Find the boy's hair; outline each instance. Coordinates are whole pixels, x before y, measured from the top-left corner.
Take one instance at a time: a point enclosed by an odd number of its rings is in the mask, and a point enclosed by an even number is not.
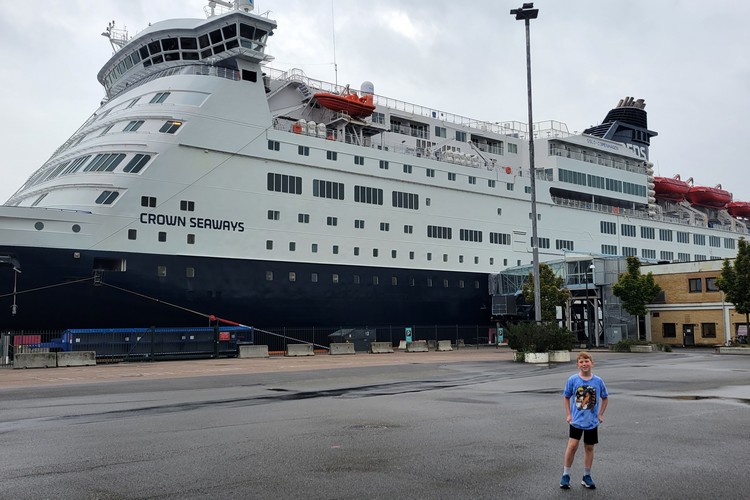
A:
[[[581,351],[577,356],[577,361],[581,359],[581,358],[586,359],[587,359],[593,362],[593,358],[590,353],[589,353],[585,351]]]

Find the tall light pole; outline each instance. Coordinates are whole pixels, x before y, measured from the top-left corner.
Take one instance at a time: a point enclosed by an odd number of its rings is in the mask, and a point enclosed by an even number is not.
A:
[[[530,39],[530,20],[538,18],[538,9],[533,9],[533,3],[524,3],[521,8],[511,10],[510,14],[515,16],[516,20],[524,20],[525,24],[526,44],[527,85],[528,118],[529,140],[529,160],[531,199],[532,235],[533,277],[535,319],[537,323],[541,322],[541,303],[539,257],[538,244],[536,199],[536,176],[534,158],[534,141],[532,105],[531,64]]]
[[[596,297],[596,290],[594,280],[595,266],[593,263],[587,268],[586,279],[586,299],[585,303],[586,307],[586,315],[588,320],[587,327],[587,346],[589,349],[594,345],[592,342],[592,324],[593,326],[593,334],[596,335],[596,324],[594,318],[598,316],[596,309],[593,305],[593,299],[590,298],[589,291],[589,283],[588,272],[591,271],[591,282],[594,286],[594,294]],[[592,306],[590,309],[590,301]]]

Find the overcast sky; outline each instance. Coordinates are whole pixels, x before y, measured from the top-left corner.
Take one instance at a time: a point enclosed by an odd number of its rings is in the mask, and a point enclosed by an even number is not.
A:
[[[534,121],[553,119],[566,123],[572,133],[597,123],[625,96],[646,99],[650,129],[658,132],[650,147],[656,175],[694,177],[696,185],[721,185],[734,193],[734,200],[750,201],[744,122],[750,115],[750,28],[750,2],[723,0],[704,2],[689,0],[539,0],[534,3],[541,13],[531,26]],[[527,120],[524,24],[508,14],[510,9],[520,7],[523,1],[479,0],[456,2],[445,0],[256,0],[255,13],[269,12],[279,25],[267,49],[276,59],[270,66],[280,69],[302,68],[309,77],[358,87],[367,79],[381,95],[485,121]],[[113,53],[107,39],[100,35],[111,19],[134,35],[152,22],[179,17],[204,18],[204,0],[55,0],[36,4],[6,3],[0,21],[0,81],[2,85],[0,133],[1,162],[0,203],[7,199],[95,111],[104,93],[95,75]],[[334,70],[333,34],[338,75]]]

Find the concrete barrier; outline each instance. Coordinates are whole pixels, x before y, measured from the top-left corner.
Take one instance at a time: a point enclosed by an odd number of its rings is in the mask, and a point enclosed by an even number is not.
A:
[[[243,359],[248,358],[268,358],[269,356],[268,345],[240,345],[239,348],[238,357]]]
[[[453,349],[451,345],[451,341],[449,340],[441,340],[437,342],[437,351],[452,351]]]
[[[314,346],[311,344],[288,344],[286,356],[314,356]]]
[[[399,343],[398,349],[401,350],[406,350],[407,346],[407,344],[405,340],[400,340]]]
[[[331,343],[329,347],[329,354],[334,355],[355,354],[354,343]]]
[[[423,340],[417,340],[419,341],[408,342],[406,348],[406,352],[428,352],[427,342]]]
[[[391,342],[372,342],[370,345],[370,352],[375,354],[382,353],[394,353],[393,347]]]
[[[729,346],[725,347],[719,347],[715,350],[717,354],[723,354],[744,355],[750,355],[750,348],[746,347],[732,347]]]
[[[437,346],[436,340],[433,339],[429,339],[425,342],[427,342],[427,346],[429,350],[436,350]]]
[[[96,355],[95,351],[75,351],[73,352],[58,352],[56,356],[57,367],[84,366],[96,366]]]
[[[571,361],[571,356],[570,351],[566,350],[556,350],[552,351],[549,351],[549,362],[560,363],[564,362],[566,363]]]
[[[641,353],[654,352],[654,346],[649,344],[650,345],[631,345],[630,348],[630,352],[635,353]]]
[[[14,355],[13,366],[14,369],[29,368],[42,368],[57,367],[57,358],[55,353],[45,352],[47,353],[17,353]]]

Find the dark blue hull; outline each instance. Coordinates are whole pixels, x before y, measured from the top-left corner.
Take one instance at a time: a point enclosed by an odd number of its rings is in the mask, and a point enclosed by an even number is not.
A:
[[[387,268],[375,268],[328,264],[309,264],[184,256],[7,247],[0,246],[0,254],[13,256],[20,263],[21,273],[17,275],[10,265],[0,265],[0,330],[15,330],[165,326],[207,326],[209,314],[252,326],[282,326],[297,327],[351,325],[488,325],[490,308],[486,274]],[[125,271],[115,271],[124,261]],[[16,315],[11,314],[14,301],[17,306]]]

